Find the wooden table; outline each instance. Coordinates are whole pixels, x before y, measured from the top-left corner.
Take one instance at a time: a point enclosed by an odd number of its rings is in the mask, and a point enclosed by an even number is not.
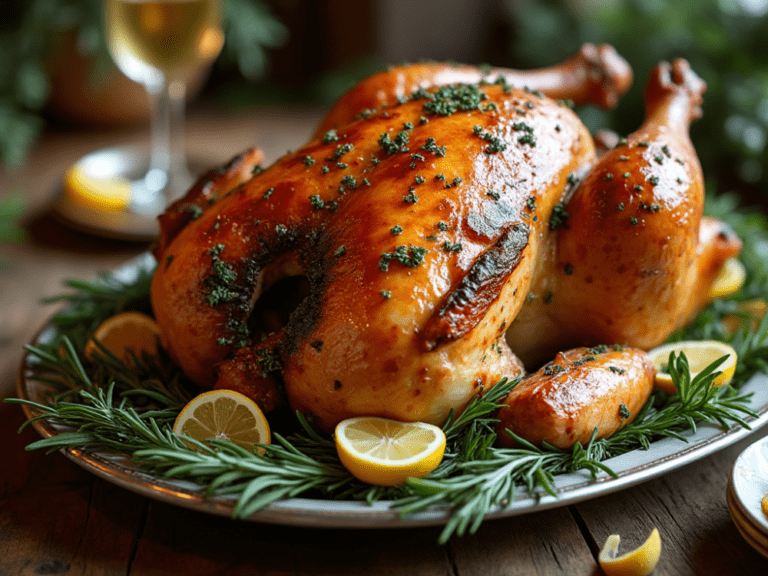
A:
[[[655,574],[755,575],[768,573],[768,561],[747,545],[730,519],[725,497],[728,474],[738,453],[768,430],[756,434],[729,449],[644,484],[580,504],[514,518],[484,522],[476,536],[455,538],[446,546],[436,545],[439,528],[383,530],[316,530],[239,522],[185,510],[141,497],[87,473],[61,455],[24,451],[24,447],[38,437],[32,429],[15,433],[25,419],[19,406],[0,404],[0,574],[186,574],[384,574],[462,576],[478,574],[601,574],[595,556],[609,534],[621,534],[623,551],[642,543],[654,526],[660,529],[664,551]],[[47,211],[65,168],[83,154],[100,147],[143,141],[142,129],[111,132],[60,131],[47,134],[38,145],[24,171],[0,178],[0,194],[18,188],[28,199],[26,223],[30,239],[24,244],[0,246],[5,265],[0,271],[0,397],[14,396],[17,367],[23,346],[53,310],[38,303],[41,298],[60,292],[65,278],[88,278],[146,249],[146,245],[101,239],[74,232],[58,223]],[[309,109],[265,110],[239,116],[201,109],[190,116],[188,130],[189,153],[216,164],[254,143],[265,149],[269,161],[306,140],[322,111]]]

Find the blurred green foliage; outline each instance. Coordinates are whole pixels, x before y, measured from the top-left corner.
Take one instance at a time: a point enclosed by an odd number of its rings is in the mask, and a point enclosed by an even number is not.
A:
[[[615,111],[609,112],[587,109],[580,112],[590,129],[609,127],[623,134],[633,131],[641,123],[644,109],[642,97],[646,77],[658,61],[684,57],[709,86],[704,102],[704,117],[692,125],[692,137],[706,174],[717,178],[721,188],[737,187],[765,191],[768,184],[768,155],[766,149],[768,124],[768,0],[572,0],[565,2],[550,0],[506,0],[505,7],[512,30],[512,43],[509,49],[510,65],[522,67],[538,67],[552,64],[572,54],[582,42],[611,43],[635,70],[635,81],[631,91],[624,97]]]
[[[18,223],[20,216],[23,212],[25,203],[24,197],[17,191],[0,196],[0,243],[11,242],[19,242],[25,239],[25,233]]]
[[[43,111],[49,96],[50,86],[46,70],[46,57],[53,43],[64,31],[77,30],[77,47],[80,52],[91,57],[93,81],[97,83],[110,62],[102,27],[102,0],[17,0],[3,3],[0,30],[0,162],[6,170],[22,166],[32,145],[44,126]],[[268,63],[267,48],[281,46],[287,39],[287,29],[273,16],[264,0],[225,0],[225,45],[221,56],[216,62],[217,67],[235,69],[248,81],[256,80],[266,72]]]

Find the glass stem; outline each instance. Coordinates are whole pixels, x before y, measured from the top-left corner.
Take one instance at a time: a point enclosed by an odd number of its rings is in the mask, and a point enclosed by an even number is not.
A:
[[[181,81],[168,81],[164,79],[160,82],[146,86],[154,105],[151,121],[151,136],[149,170],[145,178],[145,185],[148,190],[164,191],[166,203],[172,201],[184,191],[188,177],[184,142],[185,84]]]

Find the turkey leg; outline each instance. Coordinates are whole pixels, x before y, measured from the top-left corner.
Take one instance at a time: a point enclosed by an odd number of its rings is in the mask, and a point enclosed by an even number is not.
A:
[[[704,187],[701,167],[688,134],[689,124],[701,116],[700,106],[706,86],[683,59],[658,65],[651,74],[646,91],[646,119],[639,129],[602,157],[581,184],[567,207],[567,227],[558,229],[553,239],[556,247],[551,272],[544,272],[553,287],[548,304],[535,297],[529,310],[523,310],[508,335],[512,350],[530,364],[552,356],[555,351],[580,344],[621,343],[648,349],[661,343],[675,330],[682,326],[709,301],[709,287],[726,259],[739,253],[742,243],[724,223],[703,217]],[[542,330],[542,321],[552,324],[553,330]]]

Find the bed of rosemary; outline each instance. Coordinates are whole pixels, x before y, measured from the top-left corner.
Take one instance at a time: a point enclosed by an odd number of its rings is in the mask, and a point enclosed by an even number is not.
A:
[[[733,296],[713,302],[691,325],[673,335],[669,340],[716,339],[730,343],[740,356],[732,386],[714,388],[709,385],[717,374],[716,363],[692,380],[684,355],[675,359],[669,369],[680,393],[670,396],[657,390],[634,421],[609,438],[563,450],[546,445],[537,447],[519,438],[519,449],[494,447],[494,411],[516,381],[502,381],[444,427],[447,438],[444,460],[434,472],[422,479],[410,479],[404,486],[385,488],[366,485],[351,477],[337,459],[333,438],[316,433],[300,416],[286,413],[272,423],[274,440],[262,457],[225,441],[212,440],[208,445],[197,443],[194,450],[170,430],[180,409],[197,393],[168,358],[141,357],[130,368],[104,350],[94,362],[85,362],[82,351],[90,334],[108,315],[131,309],[151,313],[148,296],[152,272],[141,273],[133,283],[123,283],[106,273],[93,282],[69,281],[70,293],[47,300],[67,302],[66,308],[52,319],[60,335],[56,342],[27,348],[35,367],[35,379],[53,385],[47,406],[13,398],[7,401],[35,406],[41,418],[66,427],[69,431],[29,444],[28,449],[44,448],[53,451],[63,447],[107,447],[129,454],[134,461],[158,476],[194,480],[205,494],[235,496],[234,517],[244,517],[282,498],[305,497],[368,501],[388,500],[404,516],[435,506],[450,507],[450,515],[439,541],[477,530],[486,513],[513,502],[517,491],[545,491],[553,494],[553,476],[578,470],[615,475],[603,461],[631,450],[647,448],[651,442],[669,436],[683,439],[682,434],[704,422],[715,422],[724,428],[747,425],[742,418],[756,415],[745,406],[747,399],[738,389],[754,373],[768,370],[768,316],[755,328],[746,320],[742,329],[728,335],[720,320],[726,315],[739,315],[739,302],[756,298],[768,299],[768,271],[759,264],[768,249],[768,222],[762,215],[737,209],[734,196],[708,198],[707,212],[728,222],[746,244],[740,258],[747,268],[746,284]]]

